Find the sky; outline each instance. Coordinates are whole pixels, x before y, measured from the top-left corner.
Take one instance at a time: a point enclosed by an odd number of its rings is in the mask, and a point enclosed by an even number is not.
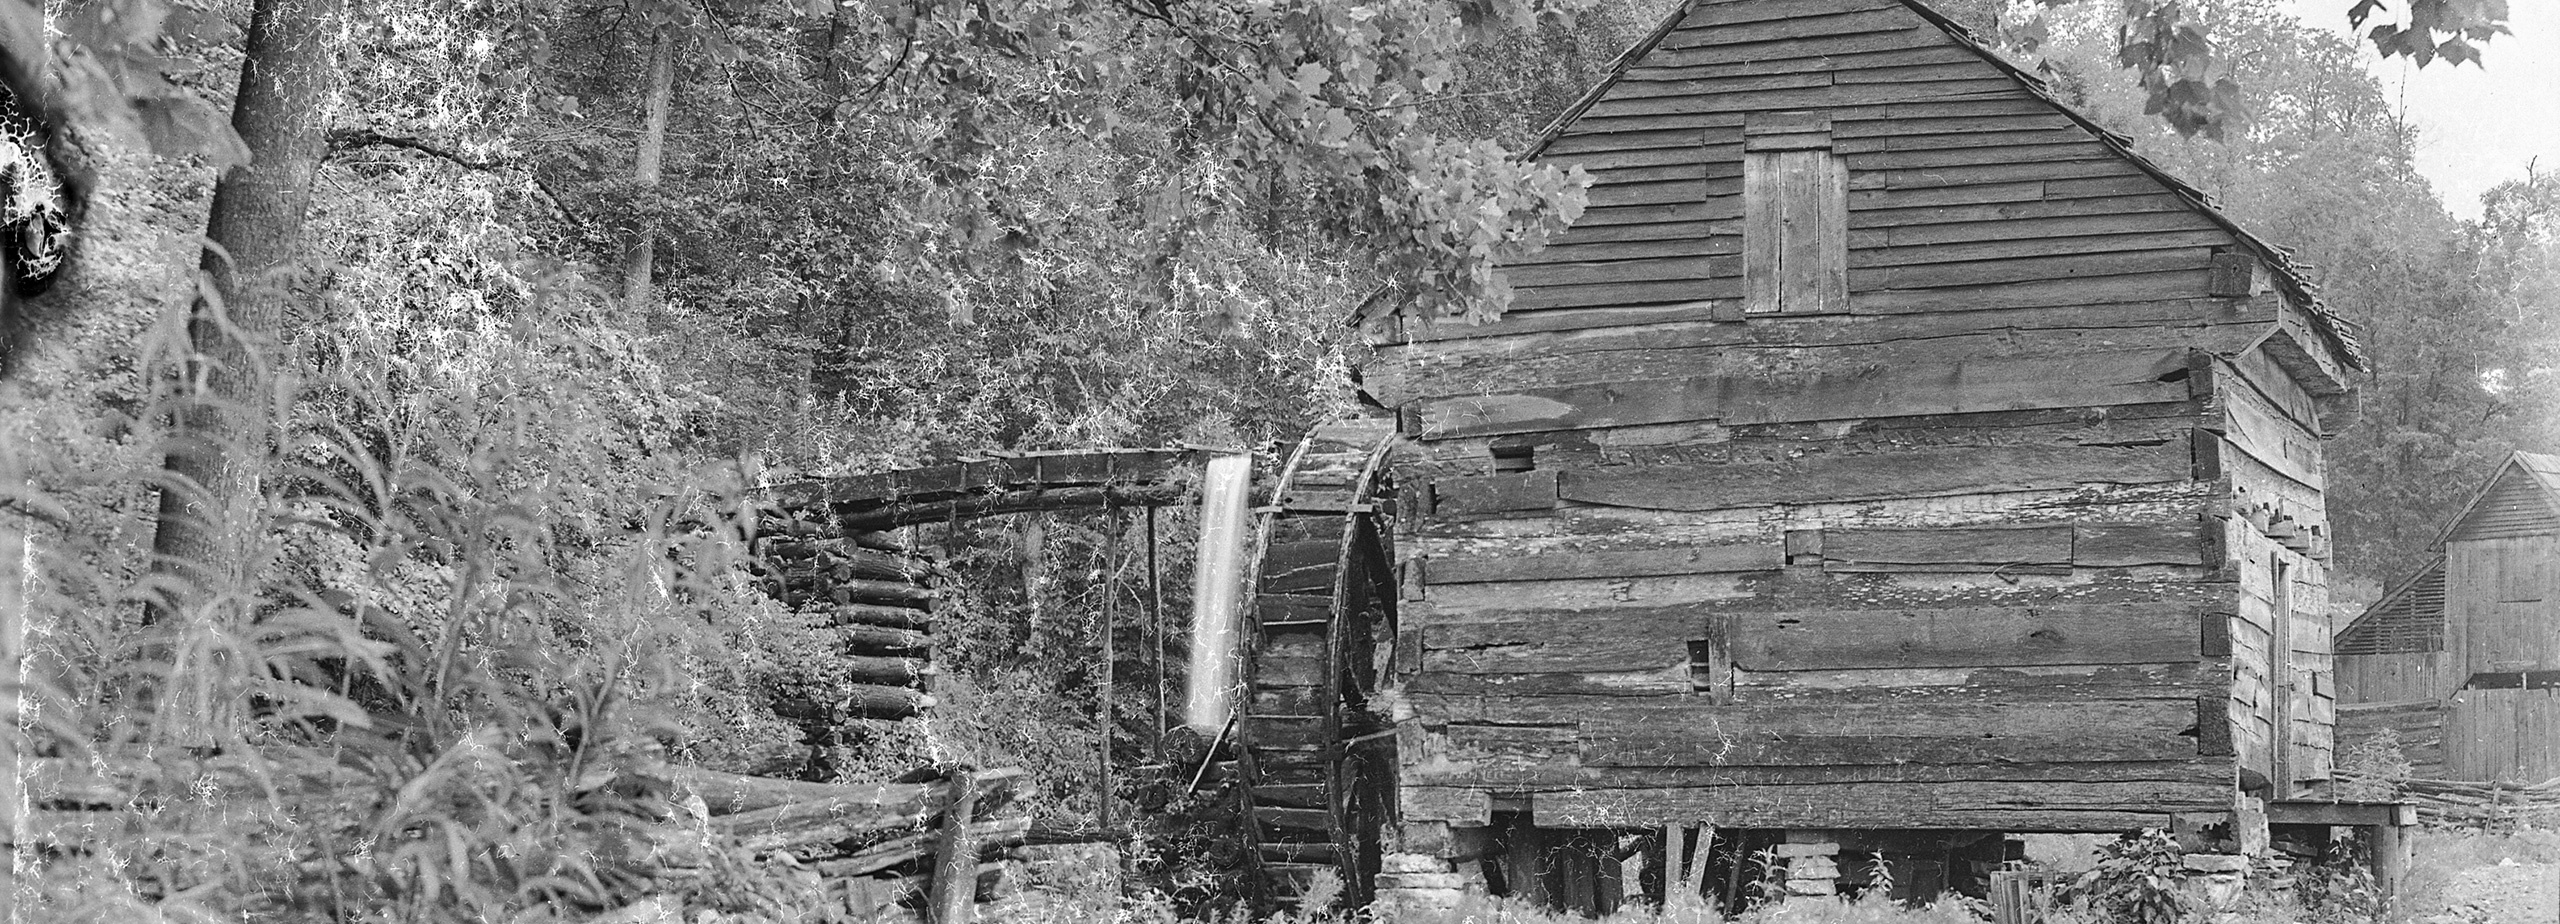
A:
[[[2480,215],[2479,195],[2498,183],[2523,177],[2530,162],[2547,171],[2560,170],[2560,1],[2518,0],[2510,4],[2512,35],[2502,35],[2483,45],[2485,67],[2452,66],[2440,60],[2420,69],[2403,58],[2382,61],[2368,41],[2358,38],[2368,69],[2382,82],[2386,95],[2401,102],[2408,120],[2418,127],[2417,167],[2454,216],[2472,220]],[[2331,28],[2354,37],[2345,19],[2353,0],[2286,0],[2281,4],[2312,27]],[[2402,11],[2406,3],[2386,1],[2385,17]]]

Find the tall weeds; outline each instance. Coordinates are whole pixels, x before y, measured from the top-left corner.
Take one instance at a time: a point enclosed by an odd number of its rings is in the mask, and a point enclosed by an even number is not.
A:
[[[669,436],[699,400],[649,381],[650,362],[610,326],[531,293],[516,303],[454,316],[356,310],[294,342],[281,360],[301,375],[274,397],[286,423],[277,434],[235,434],[232,448],[262,462],[261,489],[221,527],[245,538],[237,567],[153,571],[145,551],[151,490],[163,490],[146,427],[102,453],[69,408],[28,405],[0,417],[9,469],[26,476],[3,514],[28,542],[16,576],[27,626],[26,707],[6,733],[35,780],[32,847],[20,850],[11,904],[27,920],[499,921],[574,918],[680,885],[651,880],[654,824],[668,810],[661,764],[671,750],[702,763],[742,765],[795,735],[761,703],[760,690],[809,632],[746,588],[736,566],[745,514],[734,466],[692,464]],[[145,625],[144,602],[176,596],[199,604]]]

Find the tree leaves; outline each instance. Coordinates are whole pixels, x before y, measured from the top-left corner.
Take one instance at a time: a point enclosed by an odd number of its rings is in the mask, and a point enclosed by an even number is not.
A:
[[[2226,76],[2228,66],[2205,31],[2186,22],[2189,0],[2121,0],[2118,64],[2133,73],[2148,97],[2147,112],[2162,119],[2182,134],[2221,139],[2229,128],[2246,119],[2240,85]],[[2480,66],[2483,54],[2477,44],[2509,32],[2507,0],[2409,0],[2406,22],[2376,24],[2366,34],[2383,57],[2406,56],[2422,67],[2437,59]],[[2036,8],[2021,24],[2003,24],[2002,37],[2031,53],[2051,35],[2044,10],[2077,4],[2082,0],[2036,0]],[[2360,28],[2378,12],[2389,8],[2385,0],[2356,0],[2347,12],[2350,24]]]
[[[191,76],[208,67],[206,55],[231,41],[237,32],[206,4],[179,0],[103,0],[70,6],[58,21],[60,32],[50,43],[49,54],[20,55],[40,45],[44,19],[39,5],[29,0],[0,0],[0,34],[4,34],[13,67],[40,61],[60,120],[164,157],[202,156],[219,170],[245,163],[249,154],[230,127],[227,115],[172,78]]]
[[[2467,61],[2479,67],[2483,53],[2473,42],[2485,42],[2501,34],[2511,34],[2506,22],[2509,14],[2507,0],[2409,0],[2406,22],[2376,24],[2366,34],[2383,57],[2406,56],[2422,68],[2439,58],[2457,65]],[[2348,12],[2350,25],[2361,28],[2377,11],[2388,8],[2382,0],[2359,0]]]

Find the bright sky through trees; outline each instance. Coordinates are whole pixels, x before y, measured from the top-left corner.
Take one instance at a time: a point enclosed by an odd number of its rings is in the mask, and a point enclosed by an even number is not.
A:
[[[2523,177],[2530,162],[2547,171],[2560,169],[2560,3],[2528,2],[2510,4],[2512,33],[2484,44],[2485,67],[2438,62],[2421,69],[2403,57],[2384,62],[2360,36],[2368,68],[2405,106],[2410,120],[2420,128],[2416,164],[2453,214],[2470,220],[2481,216],[2480,194],[2498,183]],[[2335,0],[2284,0],[2282,6],[2312,26],[2356,34],[2346,23],[2346,5]]]

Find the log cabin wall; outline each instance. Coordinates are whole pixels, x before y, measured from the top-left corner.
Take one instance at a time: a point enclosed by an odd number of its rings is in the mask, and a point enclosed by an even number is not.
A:
[[[2241,767],[2299,781],[2325,777],[2330,747],[2319,438],[2342,421],[2354,348],[2278,254],[2240,231],[1923,7],[1900,0],[1730,0],[1689,4],[1558,125],[1538,156],[1591,173],[1590,207],[1553,245],[1506,268],[1515,310],[1488,325],[1373,322],[1363,388],[1402,415],[1400,547],[1406,571],[1394,676],[1400,684],[1398,813],[1408,842],[1457,852],[1497,811],[1526,812],[1538,827],[1718,826],[2095,832],[2168,825],[2172,813],[2230,811]]]

